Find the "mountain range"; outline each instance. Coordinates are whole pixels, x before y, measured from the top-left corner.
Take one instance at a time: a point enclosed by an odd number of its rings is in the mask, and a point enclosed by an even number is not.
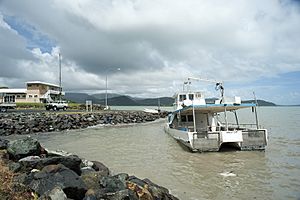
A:
[[[158,106],[158,104],[161,106],[172,106],[175,100],[171,97],[149,98],[137,98],[125,95],[115,94],[116,93],[108,94],[108,105],[119,106]],[[105,105],[105,98],[106,94],[105,93],[95,94],[90,95],[85,93],[66,93],[65,96],[66,99],[72,102],[81,103],[85,104],[86,100],[91,100],[94,104],[98,104]],[[262,100],[257,100],[258,105],[261,106],[277,106],[274,103]],[[252,103],[255,101],[253,100],[248,100],[244,101],[241,102],[245,103]],[[207,99],[207,101],[211,101],[214,99]]]

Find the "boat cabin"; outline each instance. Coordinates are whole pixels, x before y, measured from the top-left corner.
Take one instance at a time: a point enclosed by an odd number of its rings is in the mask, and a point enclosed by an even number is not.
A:
[[[174,95],[175,100],[174,107],[175,105],[175,110],[181,109],[187,106],[194,105],[206,105],[206,104],[203,92],[182,92]]]

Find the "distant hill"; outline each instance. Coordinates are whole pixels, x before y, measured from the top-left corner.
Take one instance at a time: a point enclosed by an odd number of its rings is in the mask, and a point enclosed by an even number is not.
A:
[[[136,101],[131,98],[127,96],[116,96],[118,97],[109,98],[108,101],[108,105],[119,106],[139,106],[139,105]],[[103,99],[101,100],[103,105],[105,104],[105,99]]]
[[[158,98],[145,98],[147,99],[140,98],[135,98],[128,96],[117,94],[108,94],[108,103],[109,105],[118,106],[158,106],[158,102]],[[87,99],[88,100],[92,100],[94,102],[93,103],[105,105],[105,94],[97,94],[91,95],[84,93],[66,93],[65,98],[68,100],[79,103],[85,103]],[[160,105],[163,106],[172,106],[174,100],[170,97],[161,97],[163,98],[159,98],[160,100]]]
[[[80,103],[84,103],[85,105],[86,100],[92,100],[94,104],[95,103],[99,103],[99,99],[96,98],[92,96],[85,93],[66,93],[65,96],[66,99],[71,101],[73,102]]]
[[[160,105],[161,106],[172,106],[173,102],[174,104],[174,99],[170,97],[163,97],[159,98],[151,98],[135,100],[138,104],[145,106],[158,106],[158,101]]]
[[[106,98],[106,94],[104,93],[98,93],[97,94],[93,94],[89,95],[92,96],[98,99],[105,99]],[[108,98],[112,98],[122,96],[122,95],[115,93],[109,93],[108,96]]]
[[[119,106],[158,106],[158,98],[136,98],[128,96],[117,94],[109,94],[108,97],[108,105]],[[65,98],[71,101],[79,103],[85,103],[87,99],[88,100],[92,100],[94,102],[93,103],[105,105],[105,94],[99,94],[89,95],[85,93],[66,93]],[[159,100],[160,102],[160,106],[172,106],[174,102],[174,99],[170,97],[160,97]],[[271,102],[266,101],[262,100],[257,100],[259,106],[277,106],[277,105]],[[215,98],[210,98],[212,99],[206,99],[206,103],[210,103],[214,102]],[[241,102],[245,103],[251,103],[256,102],[253,100],[248,100],[244,101]]]

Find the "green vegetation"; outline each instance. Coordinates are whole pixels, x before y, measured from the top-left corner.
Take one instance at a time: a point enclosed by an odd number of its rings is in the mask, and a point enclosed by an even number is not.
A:
[[[68,103],[69,109],[80,110],[82,109],[84,105],[83,105],[79,103]]]
[[[16,103],[17,107],[17,109],[45,109],[45,104],[41,103]],[[77,103],[68,103],[69,107],[69,109],[79,110],[84,108],[85,110],[85,106],[81,104]]]
[[[17,107],[17,108],[24,109],[30,108],[31,109],[42,109],[44,108],[44,104],[42,103],[16,103]]]

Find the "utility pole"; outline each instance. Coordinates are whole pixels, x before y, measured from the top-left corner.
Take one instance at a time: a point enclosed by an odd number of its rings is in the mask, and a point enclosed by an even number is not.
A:
[[[61,102],[62,88],[62,80],[61,65],[61,55],[59,52],[59,99]]]
[[[258,120],[257,109],[258,104],[254,90],[253,92],[255,103],[255,107],[254,108],[256,123],[257,129],[259,129],[259,122]]]

